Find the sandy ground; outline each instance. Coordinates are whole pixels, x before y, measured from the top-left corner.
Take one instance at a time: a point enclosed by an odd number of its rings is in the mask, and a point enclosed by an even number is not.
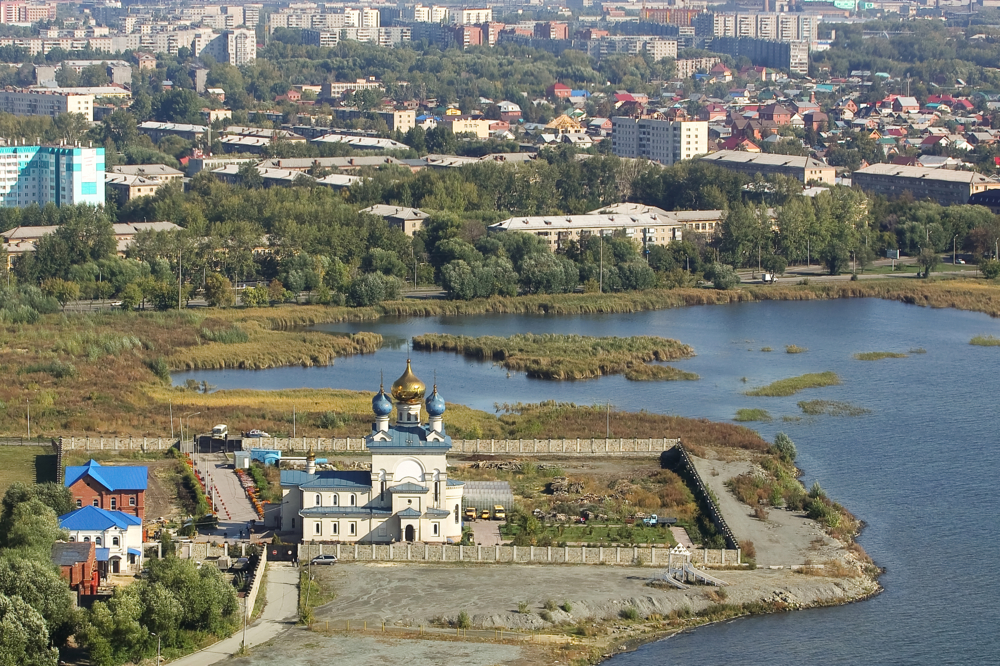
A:
[[[336,600],[316,610],[317,621],[341,622],[345,620],[403,626],[428,625],[440,618],[453,620],[464,609],[470,616],[475,628],[544,629],[553,625],[539,617],[546,600],[571,603],[571,612],[552,611],[553,622],[616,618],[627,606],[635,606],[645,615],[652,613],[666,615],[673,610],[700,610],[713,603],[707,594],[716,588],[693,586],[687,590],[653,588],[646,584],[662,571],[655,568],[605,566],[503,565],[475,565],[351,564],[328,567],[317,573],[337,594]],[[728,601],[780,600],[794,604],[810,604],[854,597],[862,593],[862,585],[855,581],[812,576],[785,570],[760,570],[752,571],[721,571],[714,574],[731,585],[726,588]],[[518,602],[527,601],[530,613],[518,614]]]
[[[807,560],[817,564],[836,557],[844,550],[841,544],[825,534],[819,525],[805,516],[804,512],[779,509],[771,509],[767,519],[763,521],[754,518],[749,507],[738,500],[725,485],[726,480],[752,470],[752,463],[744,461],[727,462],[720,460],[708,460],[691,456],[704,483],[710,487],[719,500],[721,512],[738,541],[752,540],[756,549],[756,560],[759,567],[803,565]]]

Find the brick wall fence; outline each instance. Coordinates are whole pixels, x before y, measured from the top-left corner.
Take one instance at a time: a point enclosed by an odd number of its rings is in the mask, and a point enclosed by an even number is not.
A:
[[[320,554],[335,554],[340,561],[442,562],[626,565],[653,567],[678,566],[684,562],[721,566],[739,564],[741,556],[739,549],[696,549],[689,551],[682,547],[582,546],[563,547],[523,546],[466,546],[418,543],[376,544],[326,543],[298,544],[299,560],[301,564]]]
[[[642,457],[658,455],[671,449],[679,443],[679,439],[661,438],[623,438],[595,439],[515,439],[502,440],[484,439],[453,439],[452,444],[452,454],[515,455],[561,455]],[[246,447],[302,452],[312,449],[318,453],[327,452],[365,452],[364,438],[303,438],[263,438],[243,441]],[[60,439],[65,450],[81,450],[144,451],[169,449],[176,444],[176,440],[170,438],[106,437],[64,437]]]

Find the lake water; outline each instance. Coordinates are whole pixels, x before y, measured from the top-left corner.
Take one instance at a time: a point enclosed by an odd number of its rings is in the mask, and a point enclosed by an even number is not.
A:
[[[332,333],[376,330],[391,344],[372,356],[341,358],[327,368],[285,368],[262,371],[200,371],[176,374],[175,383],[192,378],[224,388],[265,389],[323,387],[376,390],[381,369],[389,385],[405,367],[407,337],[427,332],[469,335],[508,335],[521,332],[629,336],[654,334],[692,344],[698,356],[674,364],[701,376],[695,382],[630,382],[619,376],[572,382],[542,381],[448,353],[411,353],[416,373],[430,385],[435,377],[445,400],[488,410],[496,403],[552,400],[589,404],[610,402],[615,409],[728,420],[742,407],[764,407],[776,418],[772,424],[750,424],[769,438],[782,429],[796,442],[807,487],[818,479],[828,493],[869,524],[859,542],[886,572],[881,580],[887,591],[872,600],[849,606],[743,619],[678,635],[608,661],[615,666],[650,666],[654,664],[1000,664],[1000,549],[997,484],[1000,467],[997,403],[1000,392],[1000,349],[968,345],[975,334],[1000,334],[1000,323],[982,314],[924,308],[871,299],[857,300],[761,303],[696,307],[634,314],[557,317],[529,316],[485,316],[400,319],[319,327]],[[833,369],[843,380],[839,386],[810,390],[788,398],[751,398],[741,394],[747,388],[785,377]],[[802,416],[796,402],[815,398],[848,402],[872,410],[862,417],[818,416],[782,423],[781,416]],[[920,347],[927,353],[873,362],[855,361],[853,353],[869,351],[907,351]],[[809,348],[804,354],[785,354],[788,344]]]

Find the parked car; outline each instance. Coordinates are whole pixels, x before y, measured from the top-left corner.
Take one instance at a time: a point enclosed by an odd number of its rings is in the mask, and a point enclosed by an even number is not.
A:
[[[465,519],[469,521],[473,521],[477,518],[477,513],[475,507],[467,507],[464,513]]]
[[[484,520],[489,520],[490,518],[490,510],[488,509],[483,509],[480,514],[480,518]]]
[[[505,520],[506,518],[505,508],[501,505],[495,505],[493,509],[493,518],[496,520]]]
[[[262,431],[258,429],[253,429],[244,433],[244,437],[249,438],[268,438],[270,437],[269,433]]]
[[[313,565],[334,565],[337,561],[337,556],[330,554],[323,554],[315,557],[309,562]]]
[[[965,260],[960,258],[958,260],[957,258],[955,264],[962,264],[962,265],[966,264]]]

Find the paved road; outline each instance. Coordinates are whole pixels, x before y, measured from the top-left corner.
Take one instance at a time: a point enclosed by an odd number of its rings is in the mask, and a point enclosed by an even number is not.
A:
[[[500,533],[500,528],[501,522],[489,520],[480,520],[478,519],[466,524],[471,526],[473,530],[473,540],[477,545],[490,546],[500,545],[503,539]]]
[[[214,487],[216,494],[216,504],[218,519],[218,529],[210,532],[201,532],[212,537],[236,539],[242,530],[247,530],[244,535],[248,534],[249,521],[259,519],[244,491],[234,470],[221,453],[214,454],[191,454],[197,469],[206,482],[206,489],[209,495],[208,500],[212,501],[211,493]]]
[[[268,566],[266,590],[266,603],[261,618],[248,627],[246,633],[246,643],[250,647],[264,643],[293,627],[297,621],[299,569],[287,563],[271,562]],[[227,659],[240,649],[243,639],[243,632],[239,631],[231,637],[198,652],[169,663],[179,666],[208,666]]]

